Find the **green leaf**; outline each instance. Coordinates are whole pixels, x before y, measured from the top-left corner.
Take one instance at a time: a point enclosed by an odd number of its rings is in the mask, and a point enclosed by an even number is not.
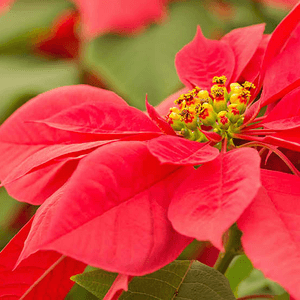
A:
[[[248,277],[253,269],[252,263],[251,262],[247,257],[246,255],[241,255],[237,257],[236,257],[231,264],[225,274],[225,275],[229,281],[232,291],[235,292],[237,288],[241,281]]]
[[[153,273],[139,277],[134,277],[130,283],[127,292],[123,292],[119,299],[122,300],[149,300],[158,299],[162,300],[175,299],[179,300],[183,299],[188,300],[231,300],[235,299],[232,293],[227,279],[219,272],[212,268],[198,262],[194,262],[187,260],[176,260],[163,268]],[[106,272],[102,270],[96,270],[71,277],[76,283],[85,288],[100,299],[102,300],[118,274]]]
[[[130,104],[144,110],[145,95],[148,94],[148,99],[151,104],[155,105],[159,103],[165,98],[179,89],[182,85],[179,80],[175,68],[174,63],[175,55],[181,48],[192,40],[196,32],[197,25],[200,24],[203,31],[206,36],[210,36],[216,27],[217,21],[210,12],[204,9],[204,2],[197,0],[191,0],[172,3],[169,10],[169,17],[161,24],[153,25],[146,31],[136,36],[121,37],[116,35],[107,35],[94,40],[88,44],[85,50],[85,59],[88,66],[103,79],[106,84],[127,100]]]
[[[15,232],[11,232],[9,228],[10,221],[14,216],[15,214],[24,204],[17,201],[8,195],[5,189],[2,187],[0,190],[0,250],[8,243],[10,239],[14,236]]]
[[[144,300],[163,299],[161,300],[169,299],[173,299],[181,285],[182,281],[187,273],[187,271],[191,268],[192,262],[188,260],[176,260],[163,268],[153,273],[140,277],[134,277],[130,283],[129,287],[127,292],[123,292],[119,299],[121,300],[125,299]]]
[[[95,270],[76,275],[71,277],[71,280],[75,281],[76,283],[82,287],[83,287],[91,293],[100,299],[103,299],[106,294],[113,283],[117,276],[117,274],[98,269]]]
[[[26,55],[1,55],[0,64],[0,124],[18,107],[26,101],[36,95],[46,91],[61,86],[81,83],[79,81],[79,74],[77,66],[72,62],[50,61]]]
[[[285,292],[286,293],[280,294],[282,295],[275,296],[274,300],[290,300],[290,298],[289,294]]]
[[[230,287],[229,283],[225,276],[216,270],[212,268],[200,263],[195,261],[192,265],[189,271],[188,271],[184,280],[175,299],[180,300],[213,300],[231,300],[235,299]]]
[[[280,295],[277,297],[283,297],[282,299],[284,299],[286,293],[284,289],[278,284],[265,277],[262,272],[257,269],[253,269],[249,276],[240,283],[237,289],[237,293],[238,297],[241,297],[256,294],[261,294]]]

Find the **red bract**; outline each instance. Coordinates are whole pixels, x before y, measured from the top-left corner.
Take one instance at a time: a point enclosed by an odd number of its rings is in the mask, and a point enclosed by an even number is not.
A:
[[[8,10],[10,6],[14,1],[15,0],[0,0],[0,13],[3,13],[3,11]]]
[[[264,24],[260,24],[234,30],[225,36],[220,41],[210,40],[205,38],[202,33],[200,27],[198,27],[197,33],[193,41],[184,47],[176,56],[175,63],[179,77],[184,84],[189,88],[193,88],[194,86],[198,86],[204,89],[211,87],[211,79],[218,74],[227,76],[229,83],[239,81],[240,77],[245,78],[248,80],[254,81],[258,75],[258,70],[252,74],[252,78],[247,79],[247,74],[243,74],[244,68],[257,69],[260,65],[262,56],[251,59],[257,51],[260,51],[261,44],[265,45],[263,38]]]
[[[87,86],[71,86],[54,90],[41,95],[27,103],[10,118],[0,129],[0,150],[3,155],[1,174],[2,182],[11,194],[18,199],[35,204],[42,204],[35,216],[22,253],[19,258],[19,262],[42,250],[53,250],[92,265],[109,270],[131,275],[141,275],[158,269],[175,259],[192,239],[180,234],[173,229],[167,215],[168,206],[179,183],[195,170],[191,167],[182,165],[198,164],[213,160],[219,154],[218,150],[208,145],[184,140],[178,137],[165,135],[156,124],[174,134],[172,128],[163,120],[149,110],[149,114],[154,118],[154,122],[142,112],[129,106],[120,98],[111,92]],[[179,163],[163,164],[149,152],[147,145],[150,139],[155,140],[163,135],[182,148],[178,158]],[[190,162],[187,158],[196,151]]]
[[[80,41],[77,29],[79,25],[79,17],[78,13],[74,10],[66,10],[61,13],[54,21],[50,29],[44,34],[39,36],[33,43],[34,50],[40,54],[56,58],[77,58],[79,50],[79,45]]]
[[[33,255],[14,268],[23,247],[24,242],[30,229],[32,223],[30,220],[23,228],[10,242],[1,253],[0,272],[0,297],[4,299],[24,299],[28,300],[41,299],[63,299],[74,283],[68,278],[74,274],[81,273],[85,269],[86,265],[80,262],[62,255],[53,251],[41,251]]]
[[[83,35],[90,38],[108,32],[131,33],[142,28],[152,22],[156,22],[162,19],[165,15],[165,6],[166,0],[142,0],[138,1],[128,0],[114,0],[110,1],[96,0],[84,1],[86,0],[72,0],[77,6],[82,19]]]
[[[11,117],[0,129],[0,147],[3,158],[0,172],[4,184],[10,193],[23,201],[42,205],[38,210],[18,261],[19,263],[41,251],[53,250],[97,267],[130,275],[140,275],[157,270],[176,258],[191,241],[194,234],[182,235],[173,229],[167,215],[170,202],[177,198],[177,186],[181,192],[191,190],[189,185],[182,186],[183,180],[193,175],[196,171],[187,165],[206,164],[214,159],[223,160],[218,150],[206,144],[186,140],[176,136],[163,134],[167,131],[174,133],[167,123],[156,114],[154,109],[147,104],[152,121],[143,113],[129,106],[116,95],[110,92],[86,86],[73,86],[56,89],[41,95],[26,104]],[[243,180],[238,174],[235,180],[242,179],[238,193],[250,193],[246,183],[253,188],[246,201],[250,202],[259,186],[259,157],[253,149],[239,149],[236,154],[240,157],[235,168],[241,165],[244,171]],[[247,205],[241,205],[223,225],[224,231],[230,226],[236,216],[242,213]],[[244,165],[244,157],[248,153],[254,158]],[[230,186],[231,178],[223,178],[223,183]],[[221,240],[222,229],[213,234]],[[226,166],[224,170],[229,175],[233,166]],[[233,195],[223,202],[232,205]],[[215,195],[217,202],[221,195]]]
[[[188,191],[179,188],[178,197],[171,202],[169,210],[169,217],[175,229],[183,234],[201,239],[209,239],[221,250],[221,235],[232,221],[231,217],[237,212],[235,219],[244,233],[242,241],[245,251],[256,267],[260,268],[266,275],[282,284],[294,297],[299,298],[298,266],[300,262],[299,251],[300,244],[298,234],[300,211],[295,203],[300,196],[298,171],[293,164],[277,147],[283,147],[297,152],[294,157],[299,159],[300,141],[299,131],[300,123],[300,87],[300,77],[299,68],[295,68],[299,61],[300,4],[280,23],[269,40],[262,38],[261,25],[235,30],[227,35],[220,41],[212,41],[204,38],[199,28],[194,40],[177,54],[176,65],[179,76],[189,89],[194,88],[191,92],[171,97],[158,107],[159,112],[165,112],[165,108],[177,99],[178,108],[172,108],[168,116],[169,122],[177,131],[184,122],[186,127],[196,131],[199,125],[193,118],[193,114],[204,121],[207,116],[208,122],[201,124],[213,126],[215,133],[204,127],[201,131],[212,144],[217,143],[215,131],[222,135],[223,139],[231,141],[230,148],[236,142],[242,147],[251,147],[266,148],[280,157],[294,175],[265,170],[261,170],[262,186],[256,196],[256,189],[253,196],[247,192],[230,200],[235,193],[239,193],[240,187],[235,188],[236,182],[242,185],[244,172],[251,174],[249,170],[243,172],[243,167],[248,168],[247,164],[256,159],[250,152],[242,163],[242,156],[233,155],[236,150],[223,154],[223,161],[217,159],[204,165],[185,181],[181,185],[191,184],[194,188]],[[220,75],[224,74],[230,79],[227,86],[235,80],[241,83],[249,76],[259,87],[263,86],[261,99],[253,103],[248,90],[251,85],[247,83],[243,86],[233,84],[228,97],[217,89],[225,89],[225,77],[214,77],[215,85],[212,89],[211,95],[203,89],[211,88],[211,74]],[[244,120],[240,126],[234,118],[235,103],[242,106],[243,99],[249,97],[247,106],[236,111]],[[225,99],[225,108],[219,108],[218,100],[221,94],[230,101],[231,105],[227,107]],[[266,117],[257,117],[261,108],[271,103]],[[252,36],[254,44],[247,48],[250,36]],[[241,206],[248,207],[241,216],[238,210],[243,210]],[[255,65],[251,65],[257,56],[261,57]],[[250,186],[245,182],[245,187],[250,188],[255,185],[253,180]],[[190,139],[191,133],[184,131],[185,136]],[[227,185],[226,180],[227,176],[233,181]],[[258,176],[255,169],[252,176]],[[233,166],[238,168],[234,172]],[[226,188],[231,188],[229,193]]]
[[[141,0],[137,1],[129,0],[112,0],[108,1],[102,0],[71,0],[76,6],[79,12],[80,16],[83,37],[90,39],[102,34],[113,32],[121,34],[129,34],[141,30],[146,26],[152,23],[161,21],[166,15],[166,11],[165,6],[169,0]],[[0,10],[8,9],[10,4],[11,4],[16,0],[0,0]]]
[[[55,251],[94,266],[128,275],[142,275],[156,270],[175,259],[193,238],[210,240],[218,249],[223,250],[222,236],[236,220],[245,233],[243,242],[247,254],[267,275],[283,284],[294,296],[300,297],[295,281],[289,280],[296,269],[288,257],[279,265],[275,259],[285,259],[285,243],[281,249],[272,244],[275,239],[266,239],[259,253],[264,257],[268,248],[274,252],[271,271],[266,267],[266,263],[257,263],[257,253],[251,246],[253,236],[248,232],[255,228],[261,236],[265,231],[247,222],[257,202],[264,201],[271,207],[270,201],[282,201],[281,192],[273,187],[282,184],[274,171],[267,171],[274,184],[269,186],[265,171],[260,172],[260,156],[256,149],[240,148],[235,146],[236,140],[241,139],[242,147],[266,147],[281,156],[296,174],[295,168],[276,147],[280,143],[298,151],[299,143],[293,135],[298,125],[297,111],[287,111],[280,115],[276,106],[266,119],[256,118],[260,107],[278,100],[283,91],[278,91],[269,98],[265,93],[263,98],[251,106],[250,91],[254,86],[248,82],[243,87],[234,83],[230,97],[225,92],[225,76],[213,77],[221,72],[233,80],[244,80],[249,73],[259,85],[271,84],[267,79],[271,67],[278,64],[277,56],[284,57],[286,49],[298,51],[296,41],[295,48],[286,46],[297,29],[296,22],[300,5],[279,25],[272,36],[265,52],[266,42],[263,35],[263,24],[232,31],[220,41],[206,40],[199,29],[194,41],[180,51],[176,59],[179,76],[193,91],[178,98],[181,108],[171,110],[168,119],[176,131],[146,102],[149,116],[132,107],[112,92],[86,86],[75,86],[60,88],[41,95],[27,103],[5,122],[0,129],[0,146],[1,160],[0,177],[11,195],[20,200],[41,205],[36,214],[19,258],[18,263],[42,251]],[[295,236],[293,248],[299,247],[295,218],[291,221],[285,220],[287,234],[282,235],[282,241],[290,242],[289,235]],[[285,202],[278,208],[279,220],[285,209],[289,213],[295,197],[299,197],[297,187],[291,196],[284,194]],[[298,71],[291,70],[291,81],[281,84],[285,92],[296,86]],[[232,116],[227,115],[227,98],[238,100],[241,95],[248,101],[230,107]],[[217,100],[213,107],[209,102],[210,94],[202,88],[210,87],[212,76],[215,83],[212,93]],[[295,98],[296,89],[284,97],[278,105],[283,105]],[[263,219],[260,211],[254,218],[259,221],[271,222],[268,215]],[[282,177],[291,176],[293,183],[298,183],[299,177],[280,173]],[[293,255],[293,263],[300,265],[299,256]],[[289,65],[283,65],[280,69],[288,74]],[[277,277],[283,264],[287,269]],[[245,139],[250,139],[252,143],[245,144]],[[201,165],[196,171],[193,165]],[[291,122],[285,119],[293,117]]]

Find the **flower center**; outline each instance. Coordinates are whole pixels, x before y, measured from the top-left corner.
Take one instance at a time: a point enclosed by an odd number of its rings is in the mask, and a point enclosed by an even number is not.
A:
[[[166,117],[167,121],[178,134],[195,141],[204,142],[208,140],[203,132],[212,131],[218,134],[223,138],[227,138],[228,141],[232,140],[233,134],[240,132],[240,127],[243,123],[244,119],[244,114],[249,103],[251,95],[250,91],[256,87],[253,84],[247,81],[241,85],[238,83],[231,83],[229,93],[225,85],[227,79],[224,75],[219,77],[215,76],[212,81],[213,85],[210,92],[197,87],[187,93],[180,96],[175,102],[179,107],[172,107]]]

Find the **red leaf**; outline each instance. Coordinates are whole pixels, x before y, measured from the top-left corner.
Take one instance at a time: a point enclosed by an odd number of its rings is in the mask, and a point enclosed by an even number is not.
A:
[[[10,195],[20,201],[30,203],[36,205],[42,204],[45,200],[64,184],[69,178],[77,167],[78,161],[84,156],[80,155],[82,156],[66,158],[62,160],[54,161],[48,164],[43,165],[43,168],[37,168],[36,170],[32,170],[31,172],[17,180],[11,183],[4,185]]]
[[[262,124],[265,128],[276,130],[284,130],[291,129],[295,128],[300,127],[300,116],[293,116],[295,117],[284,118],[274,121]]]
[[[219,255],[220,251],[210,243],[207,242],[205,247],[201,253],[197,256],[197,260],[200,262],[205,264],[211,267],[213,267],[216,262]]]
[[[11,4],[16,0],[0,0],[0,13],[2,13],[9,9]]]
[[[112,139],[117,135],[122,136],[146,132],[159,132],[160,130],[155,125],[144,113],[137,109],[128,105],[123,105],[119,106],[114,103],[110,103],[108,99],[106,102],[91,102],[85,103],[65,109],[49,118],[37,121],[39,123],[46,124],[51,127],[66,131],[90,134],[94,134],[101,135],[97,138],[107,139]]]
[[[299,128],[291,128],[293,129],[289,129],[282,131],[280,131],[275,134],[267,136],[261,140],[264,142],[277,146],[300,152],[300,133]]]
[[[258,82],[258,77],[261,70],[261,67],[262,63],[268,43],[271,37],[270,33],[269,35],[265,34],[266,35],[263,35],[262,39],[256,51],[247,65],[242,72],[242,73],[238,79],[238,82],[246,82],[244,81],[256,82],[256,89],[257,93],[260,90],[261,86]]]
[[[164,5],[166,1],[158,0],[141,0],[137,1],[129,0],[112,0],[108,1],[96,0],[73,0],[78,7],[81,16],[83,35],[89,38],[92,38],[99,34],[110,32],[115,32],[128,34],[142,28],[152,22],[160,21],[165,14]]]
[[[6,121],[0,130],[0,141],[1,163],[0,175],[10,194],[17,199],[34,204],[40,204],[67,181],[76,167],[79,160],[100,146],[111,142],[115,139],[140,133],[142,141],[146,139],[147,132],[150,139],[155,134],[161,134],[160,130],[145,114],[130,106],[114,93],[104,90],[87,86],[73,86],[60,88],[45,93],[31,100]],[[35,119],[43,119],[37,123],[29,122]]]
[[[118,274],[112,285],[107,293],[103,299],[104,300],[117,300],[122,293],[123,291],[127,291],[128,289],[128,285],[130,281],[133,277],[131,276],[126,275],[122,274]]]
[[[44,203],[38,210],[24,250],[21,256],[21,260],[38,250],[54,250],[99,268],[128,275],[141,275],[155,271],[175,259],[192,240],[179,234],[173,228],[167,217],[167,208],[177,185],[189,174],[195,170],[191,167],[178,168],[173,166],[161,166],[158,160],[149,153],[143,142],[126,141],[109,144],[99,148],[80,161],[79,165],[67,183],[48,199]]]
[[[61,59],[62,58],[77,58],[79,50],[80,42],[76,29],[79,23],[79,16],[78,12],[73,9],[67,9],[60,13],[58,17],[56,17],[51,26],[46,34],[39,35],[33,45],[34,49],[33,50],[39,54]]]
[[[263,33],[265,28],[265,24],[259,24],[233,30],[224,36],[221,40],[229,45],[232,50],[235,57],[235,68],[233,74],[231,78],[231,82],[235,82],[239,77],[246,66],[250,61],[254,54],[258,48],[261,41],[263,37]],[[251,43],[248,42],[251,41]]]
[[[261,98],[262,106],[269,104],[280,98],[293,89],[300,85],[300,73],[299,68],[295,68],[300,59],[300,53],[299,49],[300,45],[300,4],[278,25],[271,38],[266,51],[266,54],[262,69],[262,77],[265,71],[264,81],[264,89]]]
[[[269,128],[269,127],[268,123],[271,122],[280,120],[284,119],[288,119],[292,117],[296,117],[300,115],[300,87],[299,87],[284,96],[278,103],[271,111],[261,124],[266,127]],[[290,128],[285,128],[288,129]]]
[[[175,60],[176,69],[180,79],[187,87],[192,88],[196,85],[203,89],[209,89],[212,85],[212,77],[224,75],[228,78],[229,83],[233,73],[235,65],[235,60],[234,55],[230,47],[225,42],[206,39],[202,33],[200,27],[198,27],[196,35],[192,42],[183,47],[177,54]]]
[[[43,299],[56,300],[63,299],[74,284],[69,278],[73,275],[83,272],[86,265],[80,262],[64,256],[54,251],[40,251],[35,253],[25,260],[15,268],[14,267],[23,247],[24,242],[30,229],[32,221],[29,221],[21,230],[9,243],[0,254],[0,298],[7,299],[23,299],[30,300]]]
[[[149,104],[146,96],[146,102],[145,100],[147,112],[149,115],[149,116],[156,125],[163,133],[171,135],[176,135],[175,131],[173,129],[159,114],[154,107]]]
[[[177,190],[175,196],[170,205],[168,215],[175,229],[182,234],[201,240],[209,240],[218,248],[222,250],[222,235],[239,217],[251,202],[260,186],[260,171],[259,166],[260,162],[260,158],[256,150],[245,148],[231,151],[223,155],[222,154],[212,162],[206,163],[198,169],[189,177],[185,179]]]
[[[55,144],[62,144],[87,142],[99,140],[99,137],[95,135],[76,133],[54,129],[46,125],[29,122],[30,121],[40,119],[46,119],[67,108],[91,101],[97,101],[104,104],[105,102],[114,103],[116,107],[127,106],[127,103],[121,98],[112,92],[89,86],[79,85],[77,86],[70,86],[58,88],[47,92],[40,95],[28,102],[15,112],[0,128],[0,150],[1,154],[0,171],[0,178],[3,179],[17,166],[34,153],[48,146]]]
[[[161,163],[165,164],[165,163],[177,165],[196,165],[205,163],[214,159],[219,155],[219,150],[210,146],[206,143],[201,143],[187,140],[179,137],[169,136],[161,136],[157,138],[150,140],[147,145],[152,155],[158,158]]]
[[[263,185],[252,204],[248,207],[238,221],[238,226],[243,232],[242,241],[245,252],[252,262],[255,267],[262,270],[267,277],[280,283],[290,293],[298,300],[300,297],[299,282],[300,266],[300,203],[300,178],[293,175],[267,170],[262,170],[261,176]]]
[[[299,22],[300,8],[300,4],[298,4],[279,24],[274,31],[268,44],[262,67],[262,76],[272,62],[274,61],[276,57],[282,50],[294,29],[298,26]]]
[[[52,145],[48,147],[42,149],[34,153],[26,159],[19,165],[2,181],[2,185],[6,185],[22,177],[35,169],[44,165],[58,158],[62,161],[63,160],[67,161],[71,157],[75,158],[78,157],[82,157],[86,154],[90,152],[94,149],[100,146],[114,141],[98,141],[86,143],[72,144],[63,145],[63,144]]]
[[[223,137],[218,134],[212,131],[199,130],[205,135],[205,136],[208,140],[214,143],[217,143],[221,141]]]

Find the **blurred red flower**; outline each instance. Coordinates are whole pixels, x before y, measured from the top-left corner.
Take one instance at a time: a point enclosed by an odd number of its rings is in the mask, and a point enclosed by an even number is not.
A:
[[[166,15],[166,5],[169,0],[141,0],[137,1],[129,0],[112,0],[108,1],[100,0],[71,0],[76,6],[79,12],[82,29],[81,38],[86,38],[90,39],[102,34],[109,32],[115,32],[121,34],[129,34],[143,29],[143,28],[151,23],[161,21]],[[0,10],[7,9],[16,0],[0,0]]]

